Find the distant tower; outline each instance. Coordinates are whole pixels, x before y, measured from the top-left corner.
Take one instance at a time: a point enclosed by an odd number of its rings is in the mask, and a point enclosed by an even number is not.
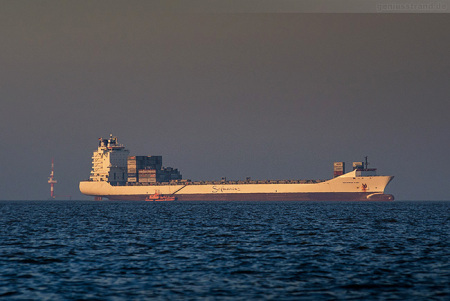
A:
[[[53,199],[55,198],[54,193],[54,184],[58,183],[56,182],[58,181],[54,179],[54,166],[53,157],[52,159],[52,163],[51,167],[52,167],[50,175],[48,182],[50,185],[51,191],[50,189],[51,194],[51,198]]]

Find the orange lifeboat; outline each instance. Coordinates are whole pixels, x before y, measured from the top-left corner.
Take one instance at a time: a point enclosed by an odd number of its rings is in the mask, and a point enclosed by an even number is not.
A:
[[[172,195],[163,195],[158,192],[154,192],[156,193],[147,196],[145,200],[146,201],[175,201],[176,199],[176,197]]]

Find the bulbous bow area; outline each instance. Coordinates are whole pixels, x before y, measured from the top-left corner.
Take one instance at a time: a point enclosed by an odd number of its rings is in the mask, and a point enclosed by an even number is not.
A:
[[[394,196],[390,194],[377,193],[373,193],[366,196],[367,200],[372,201],[392,201],[394,200]]]

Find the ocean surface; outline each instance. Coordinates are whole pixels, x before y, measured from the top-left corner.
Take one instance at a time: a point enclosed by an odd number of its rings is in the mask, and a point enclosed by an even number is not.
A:
[[[409,202],[405,201],[383,202],[158,202],[61,201],[0,201],[0,299],[19,300],[277,300],[450,300],[450,202]]]

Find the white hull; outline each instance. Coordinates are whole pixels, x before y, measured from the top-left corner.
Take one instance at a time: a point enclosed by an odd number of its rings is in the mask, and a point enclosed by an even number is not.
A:
[[[281,184],[277,183],[261,184],[252,184],[248,183],[240,184],[225,183],[219,184],[197,184],[155,185],[129,186],[113,186],[106,182],[84,181],[80,182],[80,190],[83,194],[111,199],[134,200],[144,200],[146,196],[157,193],[177,196],[177,200],[328,200],[393,200],[393,196],[384,194],[385,188],[392,179],[392,176],[358,176],[358,171],[357,170],[329,180],[317,183],[293,183]]]

